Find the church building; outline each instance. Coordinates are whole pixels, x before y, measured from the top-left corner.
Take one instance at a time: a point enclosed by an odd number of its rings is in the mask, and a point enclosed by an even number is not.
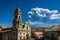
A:
[[[26,21],[23,26],[22,24],[22,20],[21,17],[22,19],[21,12],[21,11],[19,7],[17,7],[14,13],[14,18],[12,23],[13,23],[12,27],[10,28],[0,28],[0,40],[24,40],[29,39],[30,36],[31,38],[31,28],[29,27],[29,23],[30,22]]]

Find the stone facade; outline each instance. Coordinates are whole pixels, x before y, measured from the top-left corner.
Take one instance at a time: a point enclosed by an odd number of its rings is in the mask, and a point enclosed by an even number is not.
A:
[[[56,25],[50,28],[32,28],[32,34],[36,40],[60,40],[60,26],[58,25]]]
[[[13,23],[12,27],[10,28],[6,28],[8,27],[4,28],[0,27],[0,40],[35,40],[35,39],[38,40],[60,40],[60,26],[56,25],[58,26],[54,25],[56,26],[49,28],[30,28],[28,20],[25,21],[24,25],[22,25],[22,21],[21,17],[22,19],[21,13],[21,9],[20,11],[19,7],[17,7],[14,13],[14,18],[12,23]],[[33,39],[31,39],[31,38],[32,38]]]
[[[10,28],[3,28],[5,29],[1,28],[0,29],[0,34],[1,40],[25,40],[29,38],[30,36],[31,38],[31,28],[29,26],[29,22],[27,21],[25,21],[24,25],[22,25],[22,21],[21,16],[22,18],[21,13],[21,9],[20,11],[19,7],[17,7],[14,13],[13,26]]]

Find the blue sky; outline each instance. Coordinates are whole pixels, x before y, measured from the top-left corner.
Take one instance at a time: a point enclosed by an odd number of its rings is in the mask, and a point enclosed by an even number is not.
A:
[[[28,16],[30,18],[28,19],[31,27],[49,27],[53,25],[60,25],[60,0],[19,0],[19,1],[19,6],[22,12],[22,18],[23,24]],[[12,26],[12,22],[14,18],[14,10],[15,10],[17,6],[17,2],[18,2],[17,0],[0,0],[0,25],[11,26]]]

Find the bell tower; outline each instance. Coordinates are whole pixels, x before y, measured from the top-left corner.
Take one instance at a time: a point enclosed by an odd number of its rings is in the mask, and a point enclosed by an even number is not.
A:
[[[14,13],[14,17],[13,24],[13,28],[18,30],[21,29],[22,29],[22,24],[21,13],[21,9],[20,11],[19,7],[17,7]]]
[[[13,25],[13,35],[14,33],[13,37],[16,39],[13,40],[20,40],[21,38],[20,39],[20,35],[22,28],[22,22],[21,15],[21,11],[18,6],[15,10],[14,14]]]
[[[12,33],[16,34],[12,36],[16,39],[13,40],[21,40],[22,38],[22,21],[21,17],[22,19],[21,12],[21,11],[18,4],[19,4],[19,0],[18,1],[17,8],[15,10],[14,15],[13,26],[13,30],[14,32]]]

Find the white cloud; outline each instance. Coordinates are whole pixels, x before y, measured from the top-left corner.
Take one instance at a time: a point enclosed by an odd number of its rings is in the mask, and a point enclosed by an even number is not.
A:
[[[53,10],[51,11],[48,12],[54,14],[58,13],[58,10]]]
[[[30,10],[35,10],[37,14],[38,13],[41,13],[41,11],[49,13],[58,13],[58,10],[52,10],[52,11],[48,9],[41,8],[35,7],[37,8],[33,8]]]
[[[27,17],[32,18],[30,15]]]
[[[52,14],[50,17],[50,19],[59,19],[60,18],[60,14]]]
[[[33,8],[27,13],[32,15],[29,15],[30,19],[33,15],[34,14],[34,16],[41,17],[47,17],[49,19],[54,19],[52,20],[57,19],[59,19],[60,17],[60,13],[59,15],[58,10],[51,10],[43,8],[41,8],[35,7],[37,8]],[[49,18],[48,16],[49,14]],[[34,12],[34,11],[35,11],[36,12]],[[47,14],[48,14],[48,15],[47,16]]]
[[[45,26],[51,26],[55,24],[59,24],[60,22],[59,23],[60,19],[60,12],[59,14],[58,10],[51,10],[43,8],[41,8],[35,7],[37,8],[32,8],[29,12],[28,10],[28,15],[30,19],[29,20],[30,25],[34,25],[33,26],[35,25],[36,27]],[[56,21],[56,19],[57,19],[57,20]]]
[[[33,12],[29,11],[28,14],[33,14]]]
[[[46,17],[46,14],[41,15],[43,14],[36,14],[41,17]]]
[[[34,21],[36,22],[29,21],[29,24],[33,26],[31,27],[48,27],[53,25],[51,24],[42,22]]]
[[[30,21],[28,22],[33,25],[39,24],[37,25],[43,24],[43,22],[40,22],[40,23],[37,21],[34,22]]]
[[[40,8],[36,7],[37,8],[33,8],[30,10],[35,10],[37,12],[35,13],[40,13],[40,11],[41,13]]]

